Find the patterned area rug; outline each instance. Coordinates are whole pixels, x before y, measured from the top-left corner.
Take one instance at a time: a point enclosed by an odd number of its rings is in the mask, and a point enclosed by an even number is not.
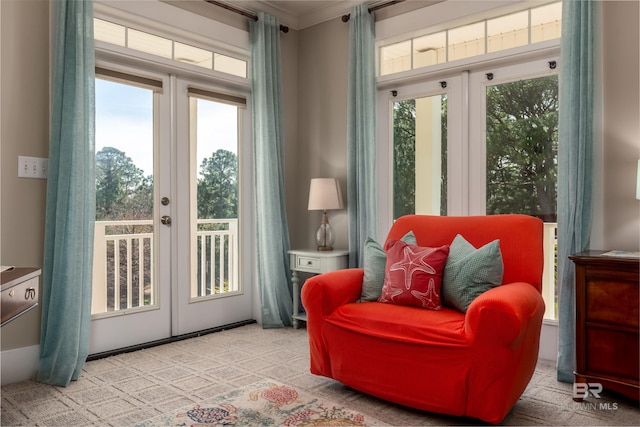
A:
[[[208,401],[186,407],[169,414],[154,417],[136,426],[278,426],[300,427],[305,426],[381,426],[386,424],[365,414],[347,409],[333,402],[315,397],[294,387],[282,384],[272,380],[265,380],[218,396]]]

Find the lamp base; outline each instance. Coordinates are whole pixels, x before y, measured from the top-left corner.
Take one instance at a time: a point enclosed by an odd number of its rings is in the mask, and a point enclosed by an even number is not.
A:
[[[322,215],[322,222],[316,232],[316,239],[315,239],[318,251],[332,251],[335,240],[335,235],[331,227],[328,222],[326,211]]]

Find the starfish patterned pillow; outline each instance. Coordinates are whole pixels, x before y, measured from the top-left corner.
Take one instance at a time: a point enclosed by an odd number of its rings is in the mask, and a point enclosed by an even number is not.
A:
[[[445,245],[437,248],[415,246],[398,240],[390,242],[387,246],[387,258],[384,283],[379,302],[413,306],[437,310],[442,309],[440,294],[443,272],[449,252],[449,246]]]

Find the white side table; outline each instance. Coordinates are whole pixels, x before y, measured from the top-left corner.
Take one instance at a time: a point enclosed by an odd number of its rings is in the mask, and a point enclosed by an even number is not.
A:
[[[349,251],[340,249],[324,252],[311,249],[305,250],[292,250],[288,251],[290,258],[290,267],[292,271],[293,297],[293,326],[296,330],[299,326],[299,320],[307,321],[306,313],[299,313],[299,299],[300,289],[298,272],[304,272],[316,274],[320,274],[336,270],[343,269],[348,267],[348,257]]]

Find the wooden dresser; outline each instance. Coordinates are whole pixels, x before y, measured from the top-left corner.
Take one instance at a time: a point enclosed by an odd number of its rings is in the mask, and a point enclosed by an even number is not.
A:
[[[640,399],[639,316],[639,270],[640,260],[635,258],[604,256],[605,251],[586,251],[568,257],[575,263],[576,281],[576,364],[575,383],[600,383],[604,388],[624,395],[635,400]]]

